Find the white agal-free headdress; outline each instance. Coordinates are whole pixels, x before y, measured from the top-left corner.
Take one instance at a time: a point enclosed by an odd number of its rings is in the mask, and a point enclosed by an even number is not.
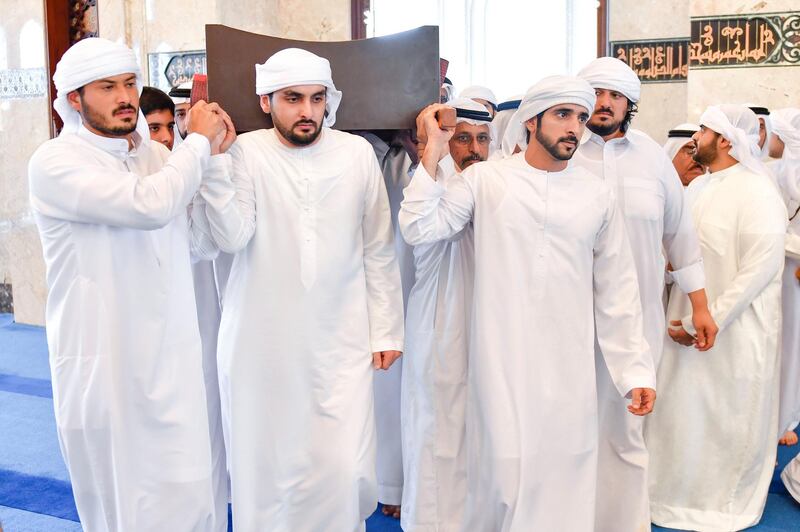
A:
[[[641,93],[641,82],[635,72],[621,60],[611,57],[602,57],[594,60],[577,73],[579,77],[586,80],[595,89],[613,90],[621,93],[634,103],[639,101]]]
[[[770,116],[772,124],[772,133],[778,136],[785,145],[783,158],[787,158],[800,159],[800,109],[794,108],[784,108],[772,112]]]
[[[337,90],[333,82],[330,64],[328,60],[303,49],[295,48],[287,48],[274,54],[263,64],[256,64],[256,92],[260,97],[288,87],[302,85],[322,85],[326,87],[326,116],[322,124],[330,128],[335,124],[336,113],[342,97],[342,92]]]
[[[458,97],[459,99],[464,98],[473,99],[477,98],[485,100],[489,102],[495,107],[498,103],[495,94],[487,87],[476,85],[472,85],[462,90]]]
[[[584,80],[578,77],[558,75],[544,78],[528,89],[517,110],[510,120],[502,141],[502,149],[505,156],[510,156],[517,145],[524,151],[527,145],[527,130],[525,122],[550,108],[560,104],[572,104],[579,105],[585,108],[590,115],[593,111],[596,99],[594,89]]]
[[[86,38],[75,44],[66,51],[58,63],[53,78],[57,91],[54,107],[64,123],[62,133],[75,133],[81,124],[80,114],[70,106],[67,98],[68,94],[97,80],[130,73],[135,74],[138,91],[140,95],[143,87],[141,72],[134,52],[125,45],[100,38]],[[142,143],[149,143],[150,139],[147,123],[140,109],[137,124],[136,131],[141,137]]]
[[[754,113],[747,106],[736,104],[725,104],[716,106],[709,106],[701,116],[699,121],[701,125],[720,134],[731,143],[730,155],[745,167],[756,173],[771,177],[771,173],[760,159],[760,149],[757,144],[759,124],[758,119]]]

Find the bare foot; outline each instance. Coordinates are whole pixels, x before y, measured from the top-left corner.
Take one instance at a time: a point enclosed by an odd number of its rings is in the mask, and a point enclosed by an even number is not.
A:
[[[780,438],[779,443],[781,445],[791,446],[798,443],[798,435],[793,431],[791,430],[784,433],[784,435]]]
[[[401,505],[383,505],[382,510],[382,514],[393,517],[400,520],[401,512]]]

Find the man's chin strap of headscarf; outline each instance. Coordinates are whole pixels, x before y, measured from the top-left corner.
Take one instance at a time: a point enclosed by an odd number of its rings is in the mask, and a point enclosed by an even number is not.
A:
[[[140,95],[143,87],[141,72],[133,51],[125,45],[100,38],[87,38],[78,42],[66,51],[57,65],[53,80],[57,90],[57,96],[54,103],[54,107],[64,123],[61,134],[77,133],[82,121],[80,114],[72,108],[67,98],[68,94],[97,80],[128,73],[135,74],[137,87]],[[140,109],[135,132],[141,137],[141,143],[149,143],[150,139],[148,125]]]
[[[287,48],[274,54],[263,64],[256,64],[256,94],[263,96],[288,87],[302,85],[322,85],[326,87],[326,115],[322,126],[331,127],[335,124],[336,112],[341,101],[342,93],[337,90],[333,82],[331,69],[329,61],[310,52],[297,48]]]
[[[756,115],[748,108],[742,105],[725,104],[717,106],[709,106],[701,116],[699,123],[703,126],[717,132],[731,143],[730,155],[745,167],[754,172],[772,178],[772,175],[760,158],[760,149],[757,144],[757,132],[755,142],[753,136],[753,130],[758,131],[759,124]]]
[[[532,118],[552,107],[561,104],[574,104],[584,107],[590,115],[594,108],[596,99],[594,89],[584,80],[578,77],[557,75],[544,78],[528,89],[521,101],[519,107],[510,120],[502,141],[503,152],[506,157],[512,155],[516,146],[524,151],[528,143],[526,122]]]

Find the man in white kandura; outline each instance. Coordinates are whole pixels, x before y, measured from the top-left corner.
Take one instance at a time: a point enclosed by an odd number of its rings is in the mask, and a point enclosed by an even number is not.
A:
[[[688,189],[693,197],[691,208],[701,247],[706,275],[710,313],[720,329],[714,348],[701,354],[691,345],[695,343],[690,300],[672,293],[667,314],[675,341],[666,343],[658,373],[661,402],[644,429],[651,459],[650,484],[652,522],[664,527],[702,531],[739,530],[755,525],[761,518],[775,465],[778,413],[780,310],[781,275],[784,261],[784,238],[787,220],[786,210],[778,191],[759,158],[757,147],[749,132],[757,132],[757,120],[753,112],[741,105],[710,106],[700,118],[701,131],[694,136],[697,146],[695,158],[711,172],[694,180]]]
[[[716,328],[709,314],[704,288],[705,283],[700,251],[689,211],[684,205],[684,192],[674,167],[659,145],[643,132],[629,128],[640,97],[641,82],[627,64],[615,58],[603,57],[590,63],[577,74],[594,88],[597,101],[587,126],[592,134],[576,153],[574,163],[602,178],[616,194],[617,204],[623,215],[636,266],[645,334],[656,369],[660,360],[666,328],[663,303],[665,256],[672,266],[672,278],[684,293],[688,293],[693,305],[693,322],[698,331],[697,346],[704,351],[713,345]],[[598,484],[595,531],[600,532],[639,531],[649,529],[650,521],[647,488],[648,453],[643,436],[643,418],[628,414],[599,351],[596,355],[599,419]]]
[[[655,399],[655,373],[644,336],[636,272],[622,216],[615,203],[613,190],[601,179],[581,168],[569,165],[595,103],[594,89],[582,79],[555,75],[537,82],[526,94],[502,142],[508,155],[519,145],[523,152],[505,159],[476,164],[449,178],[446,189],[438,180],[437,163],[447,152],[452,131],[439,130],[432,112],[425,116],[427,143],[421,168],[407,189],[399,218],[405,239],[414,246],[452,238],[473,222],[475,245],[475,272],[469,346],[466,428],[467,494],[463,531],[594,530],[597,459],[597,405],[594,356],[595,333],[620,394],[632,398],[628,410],[642,416],[651,410]]]
[[[222,250],[235,254],[223,305],[218,348],[221,394],[229,430],[229,455],[233,511],[237,531],[360,531],[377,505],[375,423],[373,407],[373,369],[388,369],[401,354],[403,339],[403,305],[386,188],[373,149],[365,139],[332,129],[341,95],[332,82],[329,61],[309,52],[291,47],[275,54],[256,68],[256,89],[263,111],[270,114],[275,128],[244,133],[235,143],[225,165],[212,168],[209,186],[202,191],[213,237]]]
[[[800,319],[800,261],[797,252],[800,239],[800,202],[792,198],[786,184],[796,173],[800,172],[800,109],[787,108],[773,111],[769,117],[772,124],[772,132],[768,141],[769,155],[772,159],[768,166],[779,184],[783,193],[789,216],[786,239],[786,257],[782,285],[782,318],[780,410],[779,421],[780,444],[793,445],[799,441],[795,430],[800,420],[800,329],[798,325]],[[795,493],[800,494],[800,490],[795,489]]]
[[[407,349],[405,354],[402,393],[402,426],[405,484],[401,525],[405,532],[460,530],[466,499],[466,459],[464,447],[469,309],[471,304],[474,263],[473,231],[470,223],[456,237],[414,247],[416,278],[409,300],[406,328]],[[457,123],[447,154],[438,164],[439,183],[446,187],[448,178],[470,166],[488,158],[492,138],[491,117],[481,104],[466,98],[459,98],[446,103],[458,111]],[[432,108],[426,108],[417,120],[423,125]],[[420,140],[427,140],[425,128],[417,133]],[[421,164],[416,172],[426,172]],[[440,146],[432,145],[430,149],[439,150]]]
[[[43,247],[49,289],[46,319],[58,435],[82,526],[88,532],[122,532],[225,531],[227,515],[215,515],[212,499],[212,471],[201,350],[189,257],[212,258],[215,247],[197,227],[202,221],[186,214],[205,169],[236,137],[228,119],[217,105],[200,102],[188,119],[188,137],[172,154],[164,145],[150,141],[147,122],[138,107],[142,81],[134,52],[124,45],[90,37],[70,47],[59,62],[53,79],[59,94],[54,104],[65,125],[60,135],[39,147],[29,163],[30,198]]]

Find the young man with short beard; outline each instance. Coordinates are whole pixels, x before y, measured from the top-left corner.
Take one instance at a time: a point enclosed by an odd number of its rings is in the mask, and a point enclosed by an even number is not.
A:
[[[616,193],[619,206],[624,218],[636,266],[646,338],[656,369],[660,360],[666,328],[663,303],[665,259],[671,264],[673,281],[692,299],[694,324],[698,332],[696,344],[698,349],[707,350],[713,345],[716,328],[706,306],[705,284],[700,251],[689,211],[685,206],[683,189],[672,164],[659,145],[644,133],[629,128],[640,94],[640,80],[623,61],[605,56],[593,61],[578,73],[596,92],[597,102],[587,126],[592,134],[576,153],[575,163],[602,178]],[[596,532],[640,531],[650,527],[647,487],[648,454],[643,437],[644,419],[630,415],[622,409],[622,401],[599,352],[596,358],[600,437],[598,462],[598,490]]]
[[[718,530],[737,531],[756,525],[761,518],[774,470],[778,432],[779,352],[781,313],[781,275],[784,263],[784,240],[788,215],[779,193],[760,158],[754,153],[751,132],[757,131],[757,117],[742,105],[710,106],[699,119],[700,131],[693,136],[697,146],[694,158],[710,170],[691,185],[693,219],[700,241],[706,278],[710,313],[720,329],[715,346],[703,354],[693,349],[692,310],[689,298],[672,295],[667,312],[675,341],[666,344],[658,374],[661,397],[659,408],[646,425],[646,439],[651,459],[650,499],[653,522],[663,527],[703,531]]]
[[[59,94],[54,104],[65,125],[59,136],[38,147],[29,164],[31,204],[42,241],[49,289],[46,320],[58,436],[83,529],[89,531],[220,532],[226,530],[227,514],[216,516],[211,496],[211,460],[200,341],[190,267],[191,257],[212,258],[216,249],[186,211],[201,183],[202,172],[236,137],[231,122],[217,105],[199,102],[189,117],[187,141],[172,153],[149,137],[147,123],[139,108],[141,76],[133,50],[104,39],[86,38],[67,50],[57,65],[54,82]]]
[[[263,111],[269,114],[275,127],[240,135],[224,165],[211,169],[209,186],[202,191],[214,240],[223,251],[235,254],[223,304],[218,346],[221,398],[227,421],[233,512],[237,530],[363,530],[365,520],[377,506],[375,423],[373,405],[373,370],[389,368],[403,350],[403,303],[400,277],[395,256],[388,199],[382,174],[372,147],[364,138],[331,129],[342,94],[333,85],[329,61],[304,50],[292,48],[278,52],[256,68],[256,89]]]
[[[462,530],[479,531],[517,530],[588,532],[594,530],[597,442],[594,346],[595,334],[620,395],[631,398],[626,410],[639,416],[651,412],[655,398],[655,374],[642,333],[641,311],[635,268],[622,217],[617,209],[612,188],[587,170],[569,164],[595,103],[594,89],[582,79],[552,75],[528,89],[503,139],[505,159],[474,164],[442,186],[436,171],[453,132],[439,129],[432,113],[424,116],[428,137],[421,168],[407,188],[400,215],[401,230],[409,244],[420,245],[452,238],[472,222],[475,242],[474,292],[469,331],[466,425],[466,503]],[[511,155],[517,145],[524,151]]]

